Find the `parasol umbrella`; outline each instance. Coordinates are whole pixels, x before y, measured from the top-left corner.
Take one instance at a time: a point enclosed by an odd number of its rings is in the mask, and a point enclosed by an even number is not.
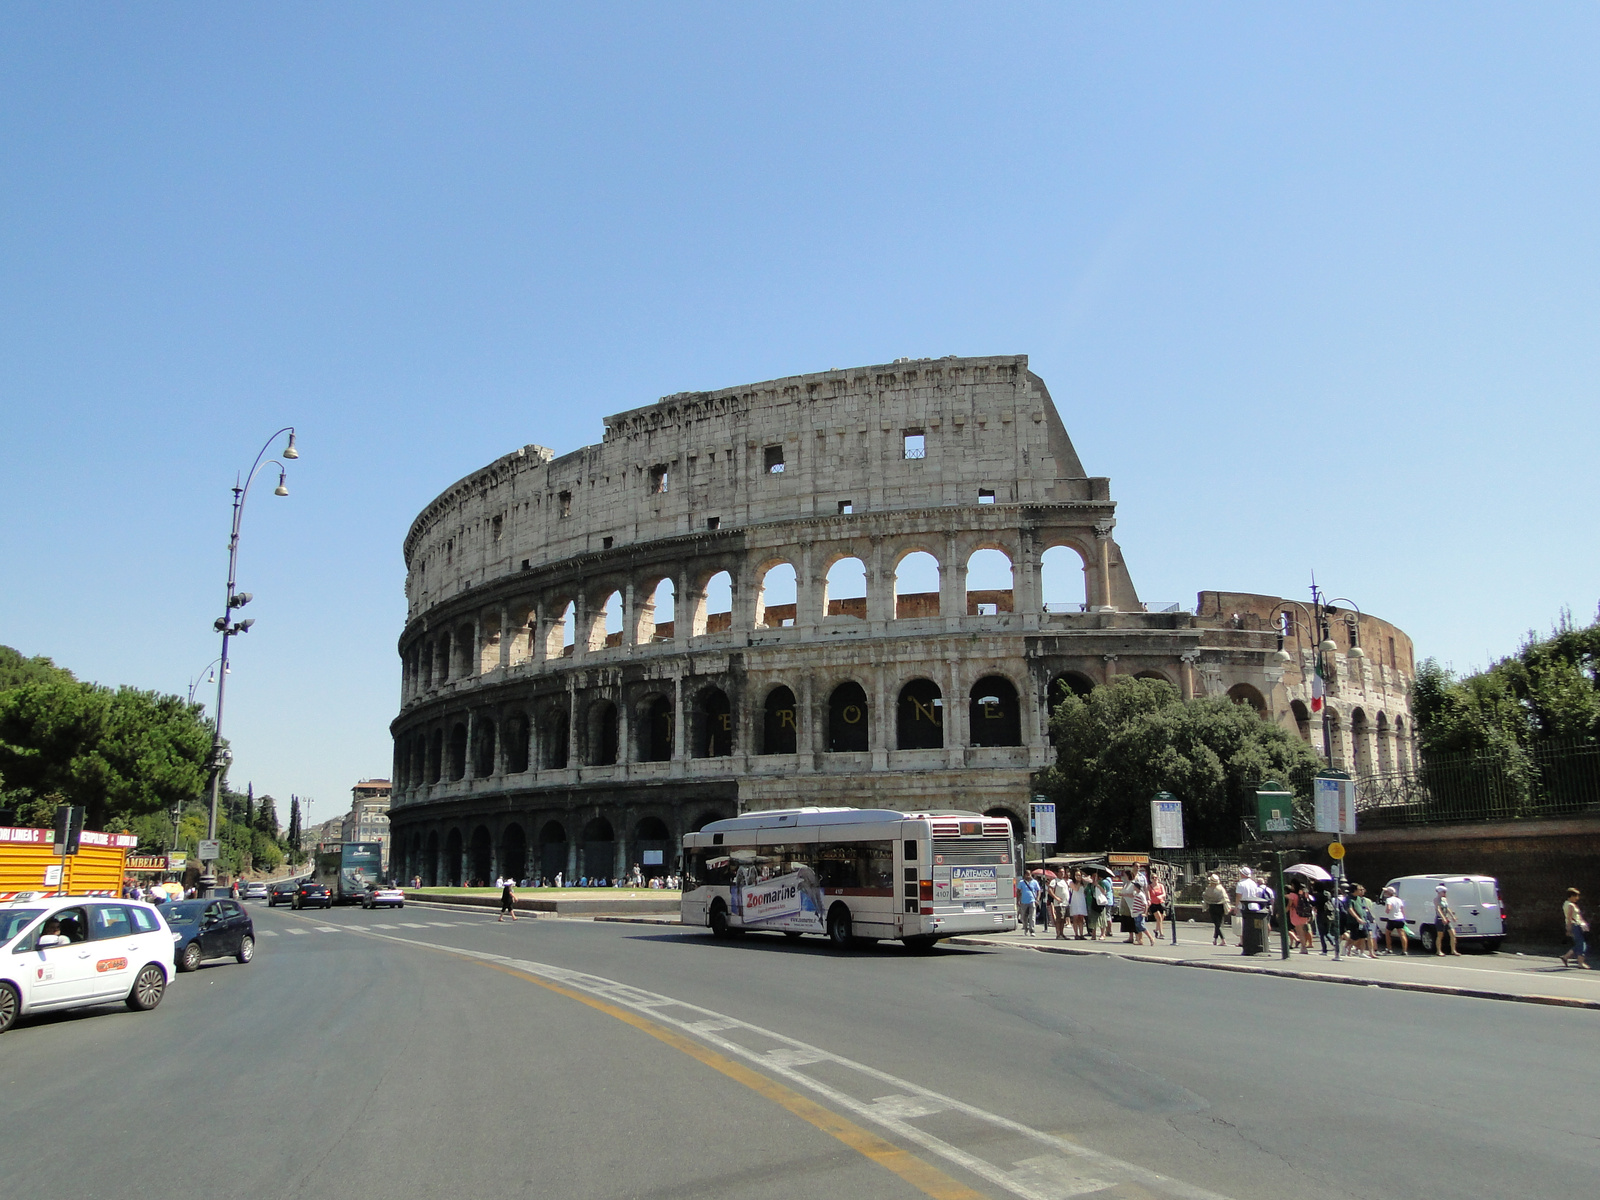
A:
[[[1332,877],[1326,870],[1313,864],[1298,864],[1284,869],[1283,875],[1300,875],[1313,880],[1322,881],[1331,881]]]

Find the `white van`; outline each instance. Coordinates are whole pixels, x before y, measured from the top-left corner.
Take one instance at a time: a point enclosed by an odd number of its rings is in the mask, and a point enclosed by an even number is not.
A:
[[[1476,947],[1491,952],[1500,948],[1504,935],[1504,917],[1497,879],[1488,876],[1452,874],[1431,874],[1401,877],[1388,881],[1403,902],[1408,935],[1421,942],[1423,949],[1430,954],[1435,948],[1435,932],[1433,926],[1433,904],[1437,887],[1446,886],[1448,901],[1456,917],[1457,940],[1464,947]]]

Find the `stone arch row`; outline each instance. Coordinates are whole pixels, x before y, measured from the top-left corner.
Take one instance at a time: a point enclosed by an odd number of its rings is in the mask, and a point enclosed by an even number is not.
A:
[[[726,688],[711,680],[687,690],[689,724],[680,743],[677,708],[671,691],[636,685],[622,707],[608,688],[455,714],[421,729],[401,733],[396,740],[396,786],[402,788],[573,766],[603,766],[625,761],[668,761],[676,757],[711,758],[731,756],[742,742],[738,709]],[[968,688],[967,744],[976,747],[1023,746],[1023,695],[1007,675],[990,671]],[[792,685],[780,682],[765,687],[749,715],[748,752],[757,755],[793,755],[806,746],[805,711]],[[924,673],[904,680],[895,695],[894,749],[941,749],[946,746],[945,688]],[[829,752],[865,752],[873,748],[874,704],[860,680],[844,679],[828,690],[822,716],[826,723],[824,749]]]
[[[1322,750],[1335,768],[1348,771],[1359,777],[1410,771],[1415,761],[1412,729],[1405,714],[1390,715],[1381,709],[1371,718],[1364,705],[1356,705],[1346,708],[1329,703],[1327,710],[1327,744]],[[1304,700],[1291,701],[1290,710],[1301,737],[1314,746],[1322,742],[1322,717],[1311,713]]]
[[[638,866],[646,879],[678,871],[682,835],[673,831],[673,817],[656,813],[630,814],[602,809],[587,817],[572,812],[514,817],[503,822],[468,819],[402,829],[391,848],[391,873],[404,881],[420,877],[423,887],[476,885],[485,886],[502,877],[553,885],[559,877],[564,884],[584,878],[613,881]],[[735,815],[730,809],[711,804],[696,808],[688,828],[696,831],[711,822]]]
[[[1067,530],[1045,535],[1010,530],[849,539],[794,547],[709,554],[677,565],[604,572],[431,624],[401,648],[404,695],[408,698],[448,682],[522,664],[574,658],[612,648],[679,642],[733,630],[819,625],[830,620],[989,616],[1044,608],[1039,576],[1046,556],[1057,550],[1076,555],[1083,578],[1083,603],[1065,607],[1087,607],[1091,596],[1110,604],[1102,554],[1095,554],[1097,532]],[[986,553],[1002,554],[1011,577],[1010,587],[967,588],[967,576],[974,557]],[[912,555],[932,558],[939,590],[910,594],[897,591],[898,572]],[[865,582],[860,595],[830,595],[829,576],[845,562],[858,563]],[[767,581],[781,567],[794,572],[794,601],[767,603]],[[727,611],[710,611],[711,583],[726,575]],[[662,585],[671,585],[672,620],[657,619]]]

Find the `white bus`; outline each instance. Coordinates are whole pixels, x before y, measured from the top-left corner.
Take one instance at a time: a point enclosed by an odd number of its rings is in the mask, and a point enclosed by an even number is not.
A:
[[[752,930],[775,930],[794,938],[804,933],[824,934],[837,946],[892,937],[923,950],[941,938],[966,933],[1003,931],[1017,928],[1014,883],[1017,859],[1009,821],[960,811],[906,813],[885,809],[799,808],[761,812],[713,822],[683,838],[685,869],[681,906],[683,924],[708,926],[717,938]]]

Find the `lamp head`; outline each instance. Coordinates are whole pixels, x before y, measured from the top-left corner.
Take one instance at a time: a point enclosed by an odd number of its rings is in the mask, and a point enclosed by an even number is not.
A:
[[[280,471],[280,477],[279,482],[274,490],[274,494],[280,497],[287,496],[289,493],[286,484],[286,474]]]
[[[292,429],[289,434],[289,439],[288,444],[283,453],[284,458],[293,460],[298,458],[299,456],[296,446],[296,434]]]
[[[1357,660],[1366,658],[1364,652],[1358,644],[1349,648],[1347,655],[1348,658]]]
[[[1331,637],[1321,642],[1318,649],[1325,654],[1334,654],[1337,650],[1337,646]]]

